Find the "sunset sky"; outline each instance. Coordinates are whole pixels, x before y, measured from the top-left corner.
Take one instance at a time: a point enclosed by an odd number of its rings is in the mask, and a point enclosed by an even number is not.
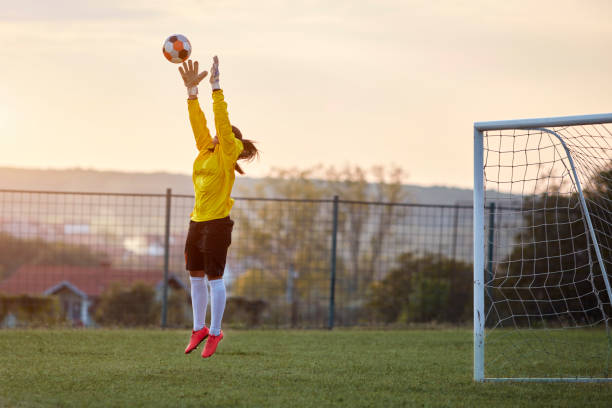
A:
[[[213,55],[219,55],[221,79],[232,121],[246,137],[257,140],[262,153],[260,161],[244,166],[249,176],[265,176],[272,167],[355,164],[364,167],[392,163],[405,169],[408,184],[472,187],[472,127],[473,121],[612,112],[612,1],[364,1],[229,1],[19,0],[0,0],[0,61],[0,166],[35,168],[84,168],[131,171],[189,173],[196,151],[187,117],[186,92],[176,66],[166,61],[161,52],[163,40],[172,33],[186,34],[193,46],[192,57],[208,70]],[[208,81],[200,86],[201,105],[213,124]]]

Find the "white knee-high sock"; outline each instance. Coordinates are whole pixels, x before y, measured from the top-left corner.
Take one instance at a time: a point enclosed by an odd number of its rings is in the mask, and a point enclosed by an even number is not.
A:
[[[223,278],[220,279],[209,281],[211,293],[211,318],[210,333],[214,335],[220,335],[221,323],[226,302],[226,290]]]
[[[191,287],[191,293],[193,316],[193,331],[201,330],[205,326],[205,322],[208,299],[208,292],[205,280],[205,278],[194,277],[190,277]]]

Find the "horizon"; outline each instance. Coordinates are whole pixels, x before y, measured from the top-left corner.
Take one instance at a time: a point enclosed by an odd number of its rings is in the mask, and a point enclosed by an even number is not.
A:
[[[186,93],[176,65],[166,61],[160,50],[165,37],[175,33],[185,34],[193,46],[192,58],[208,71],[212,55],[219,54],[221,79],[232,121],[262,150],[262,159],[244,166],[249,177],[264,178],[275,168],[358,165],[366,169],[379,164],[395,164],[407,172],[403,184],[473,188],[473,122],[610,112],[612,56],[604,51],[612,34],[612,3],[603,0],[588,2],[573,1],[510,2],[480,0],[466,3],[386,0],[381,1],[285,3],[274,0],[251,3],[234,2],[219,4],[187,0],[176,3],[58,0],[51,5],[34,0],[5,4],[0,13],[0,33],[11,46],[0,50],[3,58],[0,101],[0,166],[60,169],[83,168],[101,171],[190,174],[196,151],[187,116]],[[200,86],[200,101],[211,128],[213,123],[207,79]]]
[[[101,173],[113,173],[129,175],[130,174],[149,176],[158,175],[164,175],[186,177],[192,178],[191,173],[182,173],[166,171],[137,171],[110,169],[103,169],[76,167],[68,168],[54,168],[50,167],[46,168],[40,167],[26,167],[8,166],[0,165],[0,171],[4,170],[31,171],[53,171],[64,172],[77,171]],[[409,180],[403,180],[400,185],[407,186],[411,186],[421,188],[443,188],[465,190],[472,190],[472,186],[464,187],[451,185],[433,184],[429,185],[416,183]],[[241,178],[245,178],[255,180],[262,180],[268,178],[275,178],[271,175],[255,176],[249,175],[248,173],[235,179],[238,180]],[[366,181],[371,184],[377,182],[372,180],[367,179]],[[313,177],[312,180],[325,179],[318,177]],[[5,188],[0,185],[0,190]]]

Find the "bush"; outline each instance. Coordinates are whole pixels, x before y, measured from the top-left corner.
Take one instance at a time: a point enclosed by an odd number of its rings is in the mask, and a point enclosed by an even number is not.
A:
[[[180,289],[173,290],[169,287],[167,306],[167,321],[169,326],[176,327],[187,327],[191,325],[192,321],[192,311],[190,302],[186,292],[184,290]]]
[[[156,301],[154,288],[144,283],[136,283],[130,287],[125,287],[120,284],[114,284],[102,294],[95,313],[96,322],[102,325],[131,326],[141,326],[158,325],[160,321],[160,304]]]
[[[241,297],[230,297],[227,302],[226,308],[224,314],[224,321],[230,324],[238,325],[248,327],[252,327],[260,325],[262,321],[262,312],[267,308],[267,303],[261,299],[251,300]]]
[[[368,311],[374,321],[388,323],[441,322],[461,323],[469,319],[472,301],[472,264],[447,258],[441,255],[426,254],[421,256],[416,256],[411,253],[404,253],[398,257],[398,267],[394,269],[382,280],[372,284],[368,305]]]
[[[447,310],[450,291],[450,284],[449,280],[426,276],[422,273],[417,273],[412,276],[412,289],[408,297],[408,304],[402,315],[397,320],[403,323],[414,322],[448,321],[448,315]]]
[[[53,296],[37,296],[23,295],[13,296],[0,294],[0,324],[4,323],[7,316],[11,313],[16,319],[17,326],[38,325],[52,325],[57,324],[63,320],[62,313],[58,298]]]
[[[239,276],[233,283],[231,288],[233,294],[240,298],[251,299],[257,299],[261,298],[272,299],[285,296],[286,282],[287,280],[285,276],[277,276],[267,271],[259,269],[249,269]]]

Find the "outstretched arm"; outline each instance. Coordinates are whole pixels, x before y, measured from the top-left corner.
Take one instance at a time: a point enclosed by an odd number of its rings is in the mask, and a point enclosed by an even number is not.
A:
[[[233,165],[239,155],[243,149],[242,142],[236,138],[233,133],[227,109],[227,104],[224,100],[224,96],[223,92],[220,88],[219,79],[219,68],[218,70],[219,61],[216,55],[213,60],[213,64],[211,68],[211,75],[209,80],[213,89],[213,107],[215,126],[222,152]]]
[[[189,117],[193,133],[196,141],[196,145],[199,151],[213,147],[213,141],[209,130],[207,126],[207,122],[204,114],[200,107],[199,102],[197,98],[189,99],[188,102],[188,107]]]
[[[180,73],[188,90],[188,106],[189,118],[196,142],[196,145],[199,151],[212,147],[212,138],[207,126],[206,118],[200,107],[197,97],[197,86],[202,79],[207,75],[207,71],[198,74],[199,64],[196,60],[194,64],[190,59],[187,63],[183,62],[183,66],[178,68]]]

